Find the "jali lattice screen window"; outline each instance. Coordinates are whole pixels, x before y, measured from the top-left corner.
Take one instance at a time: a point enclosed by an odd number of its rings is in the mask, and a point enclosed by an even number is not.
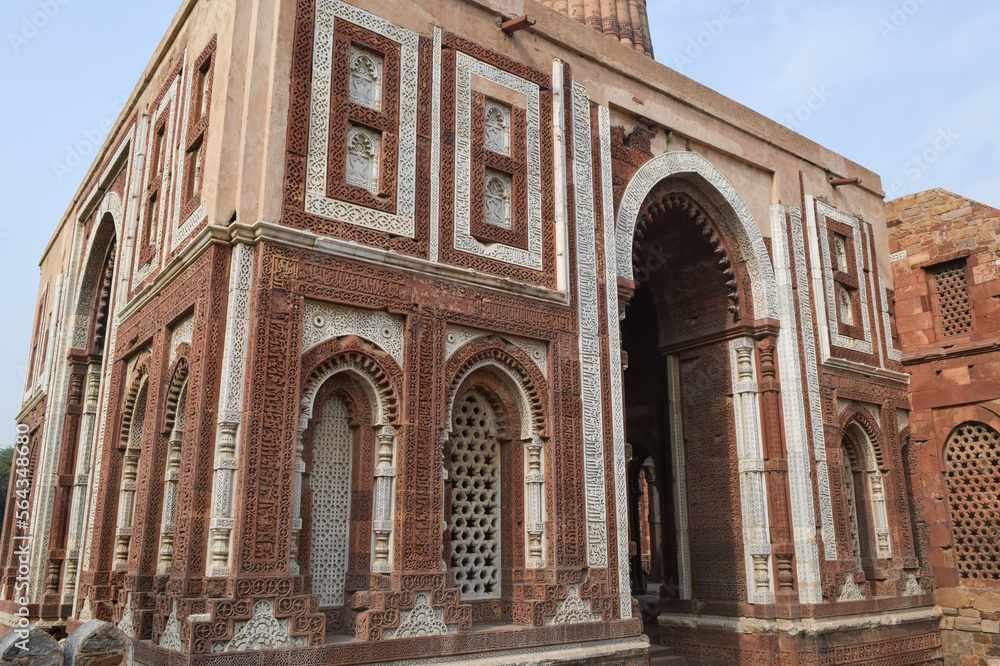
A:
[[[973,322],[970,308],[965,261],[959,261],[940,265],[928,269],[940,319],[943,335],[947,337],[973,332]]]
[[[970,422],[961,425],[953,431],[945,447],[945,472],[958,572],[964,582],[1000,583],[1000,433],[981,423]]]

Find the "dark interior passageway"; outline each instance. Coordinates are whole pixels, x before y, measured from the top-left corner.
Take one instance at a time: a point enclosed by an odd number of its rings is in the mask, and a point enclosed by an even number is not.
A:
[[[650,194],[641,216],[634,243],[636,290],[628,306],[622,330],[622,344],[628,358],[624,382],[627,437],[631,450],[629,481],[632,586],[647,621],[667,609],[684,610],[693,600],[732,603],[746,599],[746,588],[738,478],[727,329],[738,321],[738,292],[726,248],[709,211],[715,212],[698,194],[695,184],[678,179],[665,181]]]

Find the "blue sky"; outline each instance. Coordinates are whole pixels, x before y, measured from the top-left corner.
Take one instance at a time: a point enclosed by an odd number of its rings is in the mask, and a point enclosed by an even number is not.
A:
[[[943,0],[762,1],[758,0],[647,0],[657,60],[883,175],[883,186],[895,196],[939,186],[992,205],[1000,203],[1000,3],[975,0],[948,3]],[[5,208],[0,220],[0,280],[6,295],[0,347],[0,423],[7,419],[12,437],[19,405],[38,282],[38,259],[92,160],[97,143],[133,88],[178,7],[180,0],[5,0],[0,7],[0,79],[8,101],[0,107],[0,198]],[[0,444],[8,441],[0,426]]]

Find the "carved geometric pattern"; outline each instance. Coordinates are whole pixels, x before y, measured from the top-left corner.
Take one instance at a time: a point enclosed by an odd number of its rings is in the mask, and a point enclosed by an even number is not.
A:
[[[1000,484],[1000,433],[983,423],[970,422],[960,425],[950,436],[945,447],[945,474],[959,576],[963,581],[978,582],[1000,582],[1000,522],[997,517],[1000,512],[996,489]]]
[[[567,598],[558,604],[556,615],[546,619],[546,624],[553,625],[574,624],[592,622],[598,622],[602,620],[602,615],[591,611],[589,603],[583,600],[579,594],[579,585],[568,585],[567,590],[568,594]]]
[[[599,134],[601,161],[601,193],[604,237],[606,310],[608,338],[606,347],[610,350],[621,349],[621,335],[617,291],[611,286],[617,284],[616,234],[611,146],[610,109],[601,105],[598,109]],[[629,548],[626,465],[625,458],[624,407],[621,355],[616,353],[608,353],[610,387],[609,391],[612,426],[615,491],[618,563],[628,562]],[[628,567],[619,566],[619,615],[623,618],[630,618],[632,600]],[[681,548],[679,568],[689,576],[690,571],[687,565],[688,551]],[[688,580],[686,598],[690,598],[690,584]]]
[[[455,214],[454,249],[535,270],[542,270],[542,195],[540,141],[540,89],[538,85],[472,57],[462,52],[457,52],[455,65],[456,81],[456,133],[454,206]],[[470,230],[471,213],[470,209],[472,166],[472,78],[473,74],[525,96],[526,101],[527,147],[527,216],[528,250],[500,243],[482,243],[472,236]]]
[[[254,246],[241,243],[235,246],[232,251],[229,294],[227,336],[224,352],[224,365],[220,396],[220,419],[234,419],[239,422],[243,403],[244,383],[250,320],[250,301],[253,284]]]
[[[573,137],[574,141],[573,180],[575,191],[578,305],[580,324],[579,340],[585,485],[585,501],[587,521],[587,563],[594,568],[609,566],[605,469],[604,416],[602,402],[601,351],[592,160],[590,105],[586,88],[574,81],[572,103]]]
[[[730,342],[730,364],[739,469],[739,475],[748,597],[749,603],[770,603],[774,602],[771,565],[771,545],[763,444],[760,423],[760,407],[753,339],[739,338]]]
[[[431,608],[430,603],[430,592],[419,592],[414,595],[415,603],[413,609],[404,613],[398,627],[394,630],[386,630],[384,639],[397,638],[415,638],[419,637],[440,635],[457,632],[457,626],[453,625],[449,627],[443,620],[444,610],[440,608]]]
[[[382,94],[382,74],[384,62],[384,56],[358,47],[352,43],[349,56],[350,66],[349,99],[353,102],[377,111],[381,110]]]
[[[526,353],[537,366],[544,376],[548,377],[548,343],[515,336],[502,335],[503,339],[513,344]],[[485,336],[495,334],[489,331],[471,328],[459,325],[449,324],[447,328],[445,360],[449,360],[460,347],[472,340]]]
[[[934,281],[934,293],[943,334],[946,337],[965,334],[974,331],[970,309],[965,260],[935,267],[927,271]]]
[[[441,111],[442,99],[441,88],[442,66],[442,32],[439,27],[435,27],[433,37],[432,94],[431,125],[431,180],[430,203],[429,256],[430,261],[437,263],[439,255],[440,212],[441,132]]]
[[[336,0],[318,0],[316,7],[307,164],[305,210],[313,214],[402,236],[415,237],[418,76],[418,34],[396,26],[370,13]],[[327,197],[329,132],[332,109],[331,100],[333,72],[334,24],[336,19],[347,21],[400,44],[400,86],[397,191],[397,212],[392,214]]]
[[[171,366],[176,359],[177,350],[180,345],[186,343],[190,344],[193,334],[193,313],[184,318],[182,321],[175,325],[171,332],[170,349],[170,353],[169,357]]]
[[[301,636],[290,637],[291,618],[278,619],[274,615],[274,599],[262,599],[255,601],[251,620],[234,622],[233,637],[229,642],[213,641],[212,653],[272,649],[304,645],[307,637]]]
[[[383,312],[306,300],[303,312],[303,354],[327,339],[348,335],[355,335],[374,344],[394,358],[402,368],[404,355],[403,336],[405,322],[404,317]]]
[[[912,573],[907,577],[907,581],[903,592],[903,596],[916,596],[926,594],[925,590],[921,587],[916,577]]]
[[[179,635],[180,625],[176,612],[172,612],[167,620],[164,631],[161,635],[159,641],[160,647],[180,652],[183,648]]]
[[[845,582],[840,595],[837,599],[838,602],[855,601],[861,601],[865,599],[865,597],[858,584],[854,582],[852,573],[847,573]]]
[[[145,175],[147,196],[155,193],[156,197],[142,196],[138,222],[135,228],[134,272],[131,284],[132,291],[141,286],[159,264],[155,259],[159,253],[169,212],[168,200],[174,175],[183,176],[183,160],[175,157],[177,142],[175,134],[180,130],[176,121],[179,105],[174,103],[180,93],[181,81],[181,70],[185,62],[183,57],[172,74],[168,87],[161,94],[152,117],[155,121],[147,133],[148,142]],[[174,191],[176,200],[173,205],[174,217],[179,216],[181,188],[175,187]],[[153,130],[154,125],[161,128],[159,133]],[[171,227],[176,227],[176,221]]]
[[[799,373],[798,344],[796,338],[783,333],[778,338],[781,365],[782,397],[786,422],[785,432],[788,443],[789,482],[792,501],[800,586],[799,595],[803,603],[821,603],[821,596],[818,548],[815,538],[813,495],[807,435],[811,436],[816,466],[816,500],[818,504],[825,560],[837,560],[837,546],[831,494],[831,483],[827,462],[816,345],[814,335],[802,335],[804,378]],[[772,225],[776,256],[781,264],[781,321],[783,329],[813,331],[813,318],[810,294],[811,288],[806,262],[807,253],[802,213],[798,207],[790,207],[790,224],[786,224],[783,206],[773,206],[772,211]]]
[[[893,338],[891,325],[892,321],[890,316],[889,301],[884,277],[878,276],[881,301],[881,310],[885,335],[885,343],[889,359],[898,362],[902,362],[902,351],[895,348]]]
[[[453,475],[451,533],[451,568],[463,599],[477,599],[496,598],[500,596],[500,519],[500,445],[496,438],[497,427],[492,409],[484,397],[475,392],[469,392],[456,410],[450,446]]]
[[[206,149],[208,128],[210,117],[217,37],[213,37],[189,69],[185,91],[186,104],[180,136],[184,150],[177,162],[177,182],[183,185],[177,188],[184,205],[175,207],[170,246],[170,251],[174,252],[189,235],[206,220],[207,202],[200,201],[205,178],[204,157]]]
[[[829,340],[822,334],[820,338],[824,363],[830,355],[830,346],[851,350],[869,355],[873,353],[872,333],[868,307],[869,294],[861,276],[865,275],[864,244],[862,240],[864,233],[862,224],[858,218],[840,211],[820,201],[815,201],[815,213],[810,209],[806,209],[809,216],[809,241],[812,248],[812,264],[814,273],[821,266],[823,281],[821,290],[817,289],[817,324],[829,332]],[[854,257],[847,257],[845,243],[844,256],[849,265],[837,268],[838,273],[850,271],[858,280],[857,293],[860,313],[856,313],[852,304],[852,294],[835,280],[830,234],[827,223],[828,219],[850,229],[852,236],[849,240],[854,247]],[[839,323],[858,328],[861,334],[860,338],[842,334],[839,328]]]
[[[342,606],[344,602],[345,581],[348,565],[350,515],[352,435],[348,408],[342,399],[334,395],[329,397],[322,408],[322,420],[316,425],[313,448],[313,463],[310,485],[313,491],[312,538],[310,549],[310,570],[313,576],[313,592],[319,594],[321,606]]]
[[[731,221],[728,215],[722,220],[737,240],[737,260],[744,260],[750,277],[755,317],[777,318],[776,296],[774,274],[763,237],[748,208],[733,186],[715,167],[699,154],[689,151],[671,151],[655,157],[644,164],[632,177],[622,197],[617,220],[616,247],[618,276],[633,280],[632,250],[635,229],[643,203],[654,186],[664,179],[675,174],[690,173],[700,176],[712,187],[707,188],[710,199],[723,211],[731,211],[735,219]]]

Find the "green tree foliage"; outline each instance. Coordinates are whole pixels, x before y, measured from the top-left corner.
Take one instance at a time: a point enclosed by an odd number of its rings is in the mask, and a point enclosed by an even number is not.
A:
[[[13,447],[0,450],[0,495],[3,499],[3,503],[0,507],[0,516],[3,516],[6,506],[6,500],[14,451]]]

